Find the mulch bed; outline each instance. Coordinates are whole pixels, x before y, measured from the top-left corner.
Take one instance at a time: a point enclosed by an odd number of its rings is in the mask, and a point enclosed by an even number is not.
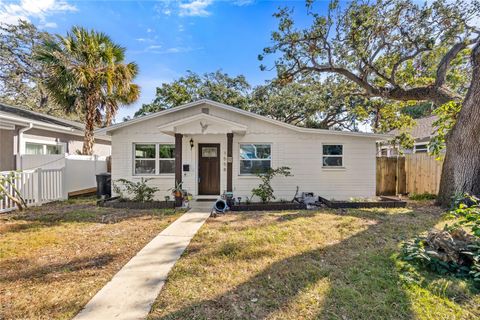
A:
[[[319,197],[320,202],[326,205],[327,207],[336,209],[351,208],[401,208],[406,207],[407,201],[388,199],[389,200],[374,201],[356,202],[346,201],[328,200],[324,198]]]
[[[306,209],[306,205],[298,203],[249,203],[251,204],[246,204],[232,205],[230,208],[231,211],[266,211],[271,210],[275,211],[284,210],[301,210]]]

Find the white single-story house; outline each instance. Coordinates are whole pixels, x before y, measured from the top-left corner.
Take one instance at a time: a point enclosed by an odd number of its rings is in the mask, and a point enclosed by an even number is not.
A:
[[[285,166],[290,167],[292,177],[275,177],[272,184],[277,200],[292,200],[298,185],[300,192],[312,192],[329,199],[347,199],[351,197],[373,197],[376,191],[376,142],[392,138],[388,135],[304,128],[291,125],[230,106],[209,100],[201,100],[134,119],[97,130],[112,136],[112,181],[122,178],[137,181],[142,177],[153,178],[148,183],[159,188],[156,197],[161,200],[177,182],[183,182],[183,187],[196,198],[211,198],[231,190],[235,197],[251,198],[251,190],[259,185],[260,180],[255,174],[263,170]]]

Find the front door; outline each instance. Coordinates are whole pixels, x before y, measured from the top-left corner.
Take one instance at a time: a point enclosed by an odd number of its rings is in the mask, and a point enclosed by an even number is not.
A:
[[[198,185],[199,195],[220,195],[220,144],[199,144],[199,153],[198,176]]]

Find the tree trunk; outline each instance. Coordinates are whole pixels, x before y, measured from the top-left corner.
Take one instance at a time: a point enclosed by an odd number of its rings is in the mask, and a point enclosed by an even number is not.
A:
[[[93,131],[94,133],[95,113],[95,108],[87,107],[85,126],[84,140],[82,154],[87,155],[92,155],[93,153],[94,137]]]
[[[437,200],[438,205],[446,206],[451,203],[452,196],[463,193],[467,193],[480,196],[480,42],[477,43],[472,52],[472,64],[473,68],[471,84],[464,101],[456,123],[447,138],[446,147],[446,153],[443,166],[439,194]]]

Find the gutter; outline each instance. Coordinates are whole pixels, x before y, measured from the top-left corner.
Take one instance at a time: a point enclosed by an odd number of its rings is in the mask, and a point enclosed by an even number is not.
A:
[[[65,132],[72,132],[74,129],[70,127],[63,126],[52,124],[47,123],[43,123],[40,121],[27,121],[20,119],[17,118],[19,117],[12,117],[12,116],[1,113],[0,114],[0,118],[8,120],[14,123],[17,123],[21,125],[26,123],[27,124],[35,124],[35,127],[38,128],[52,129],[59,130]]]
[[[28,127],[26,127],[19,129],[18,133],[17,144],[16,165],[16,169],[22,169],[21,166],[21,156],[25,150],[24,151],[23,137],[23,133],[33,128],[34,126],[32,122],[31,121],[28,125]]]

